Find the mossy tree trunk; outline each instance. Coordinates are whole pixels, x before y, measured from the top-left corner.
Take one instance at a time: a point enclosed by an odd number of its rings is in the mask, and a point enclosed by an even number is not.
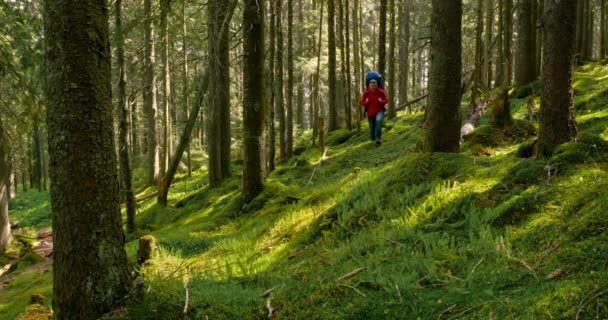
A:
[[[248,203],[263,190],[263,182],[261,154],[261,135],[265,117],[264,76],[264,13],[263,6],[258,6],[258,0],[245,0],[243,11],[243,29],[248,30],[244,35],[244,54],[243,81],[244,93],[243,97],[244,155],[243,187],[242,192],[243,200]],[[290,79],[294,76],[292,72]]]
[[[534,81],[536,77],[536,68],[535,64],[536,60],[534,35],[536,31],[533,27],[532,3],[537,0],[519,0],[519,4],[517,8],[518,19],[517,30],[517,49],[515,63],[515,84],[519,86],[525,85]]]
[[[572,1],[546,1],[544,11],[543,25],[545,33],[543,48],[542,86],[540,115],[539,116],[539,136],[537,144],[537,156],[549,156],[558,145],[575,139],[578,133],[573,104],[573,78],[574,48],[572,44],[575,39],[576,3]]]
[[[44,4],[46,53],[46,90],[51,182],[51,199],[54,247],[53,254],[53,305],[54,317],[58,319],[96,319],[114,307],[128,291],[129,275],[120,213],[119,192],[112,117],[110,51],[107,1],[79,0],[46,0]],[[68,25],[71,32],[65,32]]]
[[[457,1],[433,0],[431,18],[431,56],[429,80],[429,92],[427,118],[426,150],[430,152],[459,152],[460,136],[460,112],[459,108],[461,95],[461,68],[462,36],[461,32],[462,20],[462,2]]]
[[[136,221],[135,223],[136,207],[135,196],[133,190],[130,147],[128,141],[129,134],[128,130],[129,126],[129,117],[127,107],[126,66],[124,50],[124,36],[122,26],[122,0],[116,0],[115,7],[116,44],[116,54],[118,70],[118,78],[117,97],[119,120],[119,154],[120,184],[125,202],[127,217],[127,230],[131,233],[136,230]]]

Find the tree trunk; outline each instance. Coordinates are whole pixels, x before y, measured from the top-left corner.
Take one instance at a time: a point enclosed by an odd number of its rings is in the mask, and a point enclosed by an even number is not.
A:
[[[132,154],[136,157],[140,154],[140,150],[142,150],[138,132],[139,131],[138,120],[138,109],[137,107],[138,103],[135,89],[132,89],[129,96],[130,114],[131,119],[130,124],[131,139],[132,149]]]
[[[543,49],[543,56],[541,104],[539,119],[539,136],[537,144],[537,156],[549,156],[558,145],[575,139],[578,133],[573,104],[573,64],[574,54],[572,44],[575,38],[575,1],[546,1],[543,21],[543,25],[545,33]]]
[[[378,72],[385,78],[386,66],[386,46],[387,24],[387,9],[388,5],[387,0],[380,0],[379,16],[378,45]]]
[[[409,52],[409,46],[410,28],[409,23],[410,9],[409,0],[401,0],[400,5],[400,11],[399,28],[400,32],[399,39],[399,95],[398,104],[401,105],[407,103],[408,99]],[[407,109],[411,114],[411,106]]]
[[[337,90],[336,86],[337,82],[336,68],[337,70],[336,61],[336,36],[335,13],[335,0],[328,0],[328,81],[329,93],[328,91],[329,99],[328,103],[329,111],[328,132],[334,131],[338,128],[337,111],[338,104],[337,97]]]
[[[517,8],[518,16],[518,26],[517,51],[515,65],[515,84],[519,86],[525,85],[534,81],[536,77],[535,74],[536,69],[535,62],[536,56],[534,52],[535,47],[535,43],[533,40],[533,35],[535,31],[533,27],[532,16],[532,2],[537,0],[519,0],[519,4]]]
[[[340,53],[340,75],[339,100],[343,109],[344,115],[344,119],[348,130],[352,130],[352,125],[350,107],[348,100],[347,88],[350,84],[346,81],[347,75],[346,64],[348,59],[346,53],[345,42],[345,35],[346,31],[344,27],[344,23],[345,19],[343,0],[338,0],[338,34]]]
[[[300,70],[297,75],[297,87],[296,110],[296,122],[300,129],[305,129],[304,116],[304,81],[303,72]],[[298,42],[298,56],[304,56],[305,41],[304,20],[304,15],[303,4],[305,0],[298,0],[298,30],[297,28]]]
[[[360,4],[360,0],[353,0],[354,3],[352,12],[353,18],[353,48],[354,62],[353,64],[355,76],[355,91],[357,94],[362,87],[362,79],[363,77],[360,71],[361,69],[361,61],[360,50],[359,27],[358,8]],[[362,115],[361,108],[357,102],[357,129],[360,129],[361,125]]]
[[[505,58],[503,54],[504,40],[504,18],[503,20],[504,2],[505,0],[498,0],[498,30],[496,35],[497,39],[496,52],[496,58],[495,62],[496,68],[495,79],[494,83],[495,87],[503,86],[504,80],[504,60]]]
[[[474,106],[476,102],[478,96],[482,90],[482,73],[483,75],[482,66],[483,68],[482,60],[483,46],[482,42],[483,28],[483,0],[477,0],[477,14],[476,33],[475,40],[474,71],[472,84],[471,89],[472,90],[471,97],[471,105]]]
[[[541,74],[542,58],[543,32],[543,28],[541,27],[542,23],[544,8],[544,0],[537,0],[539,1],[537,9],[537,19],[535,24],[535,28],[537,33],[536,38],[536,62],[535,64],[536,68],[536,72],[537,78]]]
[[[347,107],[346,111],[347,113],[346,117],[347,121],[346,125],[349,130],[352,130],[352,117],[353,119],[352,110],[353,103],[352,100],[352,88],[350,56],[350,32],[349,5],[349,0],[345,0],[344,8],[345,22],[345,43],[346,65],[346,103]],[[359,108],[358,103],[357,104],[357,108]]]
[[[243,11],[243,27],[249,31],[244,34],[244,50],[245,54],[243,74],[244,94],[243,98],[244,156],[243,186],[242,193],[243,200],[248,203],[263,190],[262,162],[260,157],[261,151],[261,145],[260,141],[265,115],[264,80],[264,13],[263,6],[258,7],[257,0],[245,0]],[[287,37],[291,40],[291,21]],[[293,76],[292,63],[290,67],[290,80]],[[290,9],[293,1],[289,0],[288,5]],[[289,44],[287,52],[291,52]]]
[[[286,116],[285,112],[283,84],[284,79],[283,75],[284,71],[283,64],[283,52],[282,11],[282,4],[283,0],[275,0],[276,8],[276,28],[275,26],[276,37],[275,75],[276,79],[275,84],[275,114],[278,119],[279,127],[279,144],[280,158],[281,160],[286,159],[287,152],[286,123]]]
[[[212,187],[217,187],[227,178],[231,175],[230,168],[230,101],[229,36],[230,32],[229,27],[230,21],[236,5],[236,0],[229,3],[223,0],[213,0],[208,2],[208,14],[209,46],[208,71],[210,75],[214,75],[213,81],[209,81],[208,98],[209,114],[207,118],[207,136],[209,160],[209,182]]]
[[[182,67],[183,89],[182,93],[183,103],[183,111],[184,119],[189,119],[189,87],[188,68],[187,45],[187,38],[186,7],[186,0],[182,0],[182,43],[183,41],[182,54],[183,63]],[[191,145],[189,142],[186,150],[187,154],[186,163],[187,167],[188,177],[192,176],[191,148]]]
[[[129,126],[126,93],[127,93],[126,82],[126,67],[124,49],[124,36],[122,26],[122,0],[116,0],[115,7],[115,15],[116,51],[118,71],[118,82],[117,93],[119,121],[119,154],[120,184],[125,202],[127,217],[127,229],[129,233],[133,233],[136,229],[135,214],[136,216],[136,207],[135,196],[132,184],[131,156],[128,141],[129,132],[128,131]]]
[[[319,133],[319,122],[318,122],[320,111],[319,93],[320,71],[321,49],[322,44],[323,16],[323,12],[324,6],[320,3],[319,30],[318,36],[317,55],[317,62],[314,82],[313,103],[314,104],[313,111],[313,122],[314,120],[313,129],[313,146],[315,143],[316,138]]]
[[[157,203],[163,206],[167,205],[168,192],[169,192],[171,185],[180,163],[184,152],[190,144],[193,129],[196,123],[205,98],[205,95],[209,86],[209,74],[205,73],[200,79],[197,87],[196,96],[193,109],[188,118],[178,144],[171,159],[165,175],[160,179],[159,188],[157,199]]]
[[[120,211],[118,178],[116,171],[117,164],[114,143],[111,92],[111,58],[109,40],[108,3],[89,0],[56,1],[45,0],[46,73],[47,121],[48,128],[51,182],[51,206],[53,214],[53,312],[56,319],[97,319],[117,304],[128,291],[129,275]],[[66,26],[70,26],[70,32],[66,33]]]
[[[460,115],[459,108],[461,93],[461,58],[462,44],[461,40],[462,12],[462,2],[458,1],[432,0],[431,27],[431,56],[427,121],[426,150],[430,152],[459,152],[460,136]]]
[[[504,65],[503,69],[504,75],[504,80],[503,85],[507,86],[507,87],[511,86],[512,62],[512,54],[511,50],[512,42],[512,10],[513,0],[504,0],[503,21],[504,24],[503,29],[504,34],[503,43],[503,59]]]
[[[396,25],[395,4],[395,0],[389,0],[389,14],[390,18],[389,37],[388,67],[388,84],[390,84],[390,90],[388,85],[386,86],[387,92],[386,92],[389,97],[390,102],[388,106],[388,119],[392,119],[396,117],[397,107],[395,99],[397,90],[396,71],[395,55],[396,33]]]
[[[275,110],[274,107],[275,93],[274,86],[275,78],[274,65],[275,59],[276,23],[275,25],[276,17],[275,0],[269,0],[270,17],[269,30],[269,51],[267,59],[268,63],[268,82],[267,87],[269,99],[268,106],[267,126],[268,130],[268,141],[267,145],[268,151],[268,155],[267,159],[268,163],[268,172],[272,172],[275,168],[276,150]]]
[[[160,150],[157,123],[156,81],[155,68],[155,52],[154,29],[152,7],[152,0],[144,0],[144,9],[146,16],[145,21],[145,59],[146,77],[144,89],[144,109],[146,114],[147,126],[146,130],[147,140],[147,184],[154,184],[159,181],[160,169]]]
[[[287,159],[291,158],[293,153],[293,114],[294,108],[293,104],[294,100],[294,67],[293,58],[294,60],[293,51],[293,0],[287,0],[288,19],[287,24],[288,24],[287,37],[287,65],[288,79],[287,88],[286,129],[286,142],[284,158]]]
[[[171,140],[172,142],[171,135],[172,131],[171,124],[170,107],[171,89],[170,72],[169,49],[169,37],[167,17],[170,10],[170,4],[171,0],[161,0],[160,3],[160,30],[162,42],[162,59],[163,67],[162,71],[163,83],[163,119],[162,117],[163,127],[162,156],[161,172],[164,173],[168,166],[169,160],[172,151]]]
[[[600,56],[599,58],[602,62],[606,57],[606,15],[605,0],[601,0],[600,7],[600,41]]]
[[[42,174],[43,170],[42,163],[42,146],[40,130],[37,121],[35,121],[34,128],[33,142],[34,154],[34,168],[33,166],[34,172],[34,186],[39,190],[37,191],[42,191]]]
[[[494,0],[485,0],[486,18],[485,34],[484,49],[484,57],[483,78],[483,82],[487,89],[490,91],[492,83],[492,61],[493,63],[492,54],[493,31],[494,13]]]
[[[10,245],[12,237],[11,229],[8,212],[9,189],[8,182],[8,167],[6,161],[7,157],[5,156],[9,153],[8,146],[4,132],[2,120],[0,117],[0,254],[4,254],[6,248]]]
[[[11,199],[15,198],[17,190],[17,184],[15,172],[14,159],[10,152],[6,152],[7,156],[7,164],[8,178],[7,182],[8,186],[8,198]],[[1,136],[0,134],[0,138],[1,140]],[[0,125],[1,127],[1,122]]]

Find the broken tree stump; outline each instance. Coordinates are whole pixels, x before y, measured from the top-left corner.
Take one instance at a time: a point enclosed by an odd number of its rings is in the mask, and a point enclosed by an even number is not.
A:
[[[140,237],[139,241],[138,262],[142,264],[151,259],[153,255],[157,248],[155,236],[147,235]]]

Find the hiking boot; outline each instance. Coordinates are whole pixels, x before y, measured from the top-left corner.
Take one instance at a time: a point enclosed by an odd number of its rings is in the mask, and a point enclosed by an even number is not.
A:
[[[382,144],[380,140],[376,140],[376,145],[380,146]]]

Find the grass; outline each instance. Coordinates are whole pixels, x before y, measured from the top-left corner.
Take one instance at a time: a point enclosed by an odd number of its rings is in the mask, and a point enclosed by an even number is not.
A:
[[[267,180],[265,191],[246,207],[241,205],[239,196],[241,166],[234,164],[235,176],[216,189],[210,189],[204,166],[190,178],[180,175],[170,195],[168,208],[157,207],[153,199],[140,204],[137,223],[142,230],[128,237],[127,251],[132,262],[136,261],[137,237],[149,233],[157,238],[160,248],[156,258],[135,273],[140,277],[140,292],[115,319],[176,319],[182,317],[185,300],[185,282],[189,290],[188,319],[267,319],[270,304],[280,319],[559,319],[566,318],[593,319],[608,315],[608,240],[606,207],[608,200],[606,105],[604,83],[608,73],[608,67],[590,65],[577,69],[575,85],[580,138],[558,148],[551,159],[534,159],[522,151],[534,141],[534,129],[520,120],[526,119],[528,98],[519,93],[510,101],[515,125],[502,131],[489,127],[485,118],[475,136],[464,140],[461,154],[420,153],[423,131],[418,125],[424,114],[400,114],[396,121],[387,123],[383,146],[378,147],[368,141],[365,121],[360,132],[341,130],[328,136],[328,159],[312,174],[323,152],[316,148],[303,148],[311,133],[303,132],[296,157],[280,164]],[[0,318],[12,319],[23,311],[32,293],[39,292],[50,297],[50,274],[31,267],[13,273],[13,280],[0,293]],[[12,213],[31,229],[48,226],[48,194],[26,193],[11,202]],[[566,272],[552,281],[546,277],[559,268]],[[352,277],[338,280],[341,276],[360,268],[364,269]],[[201,154],[196,154],[197,163],[204,164]]]

